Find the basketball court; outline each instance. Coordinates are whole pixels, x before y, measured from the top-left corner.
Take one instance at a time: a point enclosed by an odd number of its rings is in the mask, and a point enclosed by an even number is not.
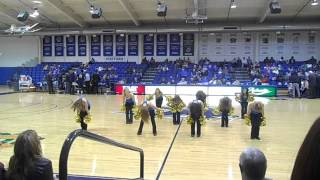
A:
[[[92,112],[93,120],[88,126],[89,131],[115,140],[123,143],[132,145],[143,149],[145,154],[145,179],[155,179],[159,175],[159,179],[241,179],[238,163],[239,155],[244,148],[253,146],[263,150],[268,160],[267,177],[275,179],[289,179],[296,154],[307,131],[313,121],[318,117],[320,100],[298,99],[289,99],[281,100],[264,98],[265,106],[265,114],[267,118],[267,126],[262,128],[260,134],[262,141],[249,140],[250,127],[245,125],[242,119],[234,118],[230,123],[229,128],[220,128],[220,119],[216,118],[209,120],[202,128],[202,136],[198,138],[190,138],[190,126],[183,120],[180,128],[172,125],[172,118],[167,116],[163,119],[157,121],[158,136],[153,136],[150,123],[144,127],[142,136],[136,136],[139,123],[136,119],[132,125],[125,125],[125,115],[120,110],[122,97],[115,95],[86,95],[92,105]],[[44,93],[15,93],[0,96],[1,109],[0,114],[1,125],[0,132],[15,134],[27,129],[35,129],[43,139],[42,144],[44,156],[52,160],[54,172],[58,174],[59,156],[63,142],[69,133],[81,127],[74,120],[75,113],[70,108],[72,102],[77,96],[57,94],[51,95]],[[79,175],[134,178],[139,176],[139,157],[137,153],[79,138],[75,142],[71,149],[68,164],[68,173]],[[0,161],[8,162],[14,148],[10,146],[0,146]],[[217,99],[209,96],[209,106],[216,103]],[[234,102],[235,114],[239,114],[240,108],[238,104]],[[194,97],[182,96],[186,103]],[[141,100],[145,97],[139,96],[137,100]],[[168,158],[164,161],[167,154]]]

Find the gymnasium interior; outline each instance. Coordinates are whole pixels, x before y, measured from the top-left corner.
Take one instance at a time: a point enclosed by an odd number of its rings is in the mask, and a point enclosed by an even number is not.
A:
[[[320,0],[0,0],[0,180],[101,180],[105,179],[192,180],[254,180],[271,179],[278,180],[319,179],[317,167],[319,158],[310,149],[319,147],[320,128],[317,124],[320,116]],[[17,157],[19,138],[27,129],[36,132],[41,153],[36,155],[51,163],[47,177],[20,175],[13,178],[16,172],[13,161]],[[205,92],[206,99],[202,106],[204,122],[201,126],[201,136],[190,135],[191,104],[199,100],[196,94],[200,91]],[[259,126],[260,136],[252,139],[253,121],[249,111],[243,114],[242,91],[247,89],[247,104],[258,102],[264,106]],[[143,120],[138,116],[145,102],[151,104],[156,114],[155,120],[157,132],[152,131],[153,123],[145,122],[142,134],[137,131]],[[88,129],[84,130],[74,106],[78,99],[86,99],[90,119],[86,122]],[[263,156],[264,160],[263,178],[249,178],[249,171],[260,173],[260,168],[252,163],[248,171],[243,163],[245,157],[255,162]],[[222,127],[223,113],[220,109],[222,99],[228,97],[231,101],[227,127]],[[179,123],[173,123],[174,112],[169,104],[178,95],[184,104],[179,113]],[[133,123],[127,123],[126,90],[133,97]],[[157,90],[161,90],[161,107],[157,107]],[[305,162],[308,166],[301,166],[300,162]]]

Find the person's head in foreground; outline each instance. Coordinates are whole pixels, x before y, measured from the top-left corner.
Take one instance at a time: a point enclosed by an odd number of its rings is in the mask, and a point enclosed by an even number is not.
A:
[[[52,166],[51,161],[42,157],[42,150],[40,142],[40,138],[34,130],[26,130],[19,135],[16,140],[14,148],[14,155],[11,157],[7,174],[7,180],[27,180],[36,179],[49,180],[53,179]]]
[[[265,155],[259,149],[255,148],[247,148],[241,153],[239,163],[240,170],[241,172],[242,180],[264,180],[267,167],[267,161]]]
[[[291,180],[313,180],[320,179],[320,169],[319,171],[320,163],[320,116],[313,124],[309,130],[301,146],[297,155],[296,159],[291,176]]]

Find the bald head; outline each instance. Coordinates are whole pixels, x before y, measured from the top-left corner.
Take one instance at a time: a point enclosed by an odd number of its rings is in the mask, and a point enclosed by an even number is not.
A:
[[[239,164],[242,176],[242,180],[263,180],[264,178],[267,166],[267,161],[265,155],[259,149],[255,148],[247,148],[242,152],[240,156],[240,160]]]

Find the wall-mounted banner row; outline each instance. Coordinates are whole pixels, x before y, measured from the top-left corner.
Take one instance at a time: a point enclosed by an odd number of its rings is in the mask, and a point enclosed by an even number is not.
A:
[[[119,34],[116,35],[94,35],[88,36],[89,42],[86,35],[82,35],[74,36],[76,35],[60,36],[44,36],[42,43],[43,56],[87,56],[87,48],[89,44],[91,56],[111,56],[109,57],[118,56],[139,56],[139,34],[131,34],[127,35]],[[143,34],[143,56],[181,56],[181,43],[183,43],[183,56],[194,56],[194,34],[190,33],[183,35],[183,41],[181,40],[182,34],[176,33],[171,34]],[[54,46],[54,55],[52,52]]]

